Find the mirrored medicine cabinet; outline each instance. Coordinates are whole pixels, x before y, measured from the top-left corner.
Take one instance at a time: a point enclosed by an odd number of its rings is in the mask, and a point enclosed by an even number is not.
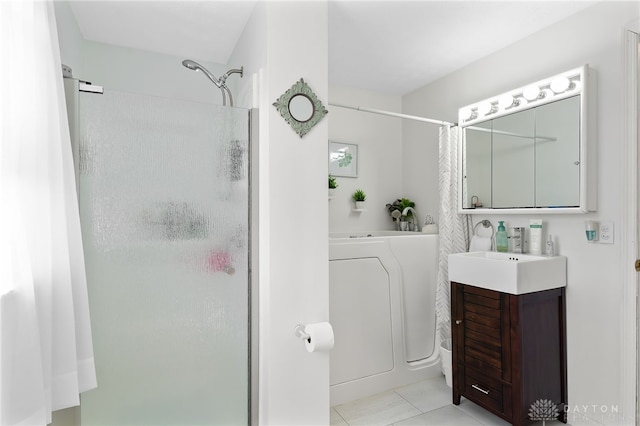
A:
[[[459,213],[468,214],[515,213],[583,213],[595,210],[595,145],[593,140],[595,120],[590,116],[593,112],[593,71],[586,65],[465,107],[459,110],[459,124],[462,130],[459,142]]]

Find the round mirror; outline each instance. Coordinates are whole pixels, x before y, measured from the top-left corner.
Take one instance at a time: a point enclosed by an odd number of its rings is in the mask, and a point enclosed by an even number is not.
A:
[[[301,122],[305,122],[310,120],[313,116],[314,108],[312,100],[308,97],[302,94],[297,94],[290,99],[288,107],[289,111],[291,115],[296,121]]]

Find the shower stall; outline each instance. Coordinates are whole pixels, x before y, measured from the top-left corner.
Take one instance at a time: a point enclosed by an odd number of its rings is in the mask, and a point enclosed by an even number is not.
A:
[[[81,425],[108,424],[147,425],[248,424],[250,415],[250,373],[249,138],[250,110],[106,90],[101,94],[83,92],[77,79],[65,81],[74,152],[86,266],[98,388],[81,396]]]

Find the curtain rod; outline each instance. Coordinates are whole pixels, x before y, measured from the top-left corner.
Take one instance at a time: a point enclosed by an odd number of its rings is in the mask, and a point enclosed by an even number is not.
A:
[[[373,113],[377,114],[390,116],[418,121],[425,122],[433,124],[449,126],[457,126],[457,123],[453,123],[445,121],[440,120],[436,120],[418,116],[402,114],[388,111],[374,109],[361,107],[357,106],[352,106],[341,104],[333,103],[329,103],[330,106],[332,106],[349,109],[360,111]]]

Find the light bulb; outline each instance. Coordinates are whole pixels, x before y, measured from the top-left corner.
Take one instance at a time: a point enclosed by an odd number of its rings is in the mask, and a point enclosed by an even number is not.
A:
[[[523,93],[523,97],[529,101],[532,101],[537,99],[540,93],[540,91],[539,87],[535,86],[529,86],[524,89]]]
[[[489,114],[492,110],[492,104],[488,101],[483,101],[485,102],[481,102],[478,106],[478,113],[481,115],[485,115]]]
[[[504,110],[513,106],[517,105],[516,100],[512,95],[506,95],[500,96],[498,103],[499,107]]]
[[[571,82],[570,81],[567,77],[562,76],[556,78],[551,81],[550,88],[553,92],[557,94],[565,92],[569,87]]]

